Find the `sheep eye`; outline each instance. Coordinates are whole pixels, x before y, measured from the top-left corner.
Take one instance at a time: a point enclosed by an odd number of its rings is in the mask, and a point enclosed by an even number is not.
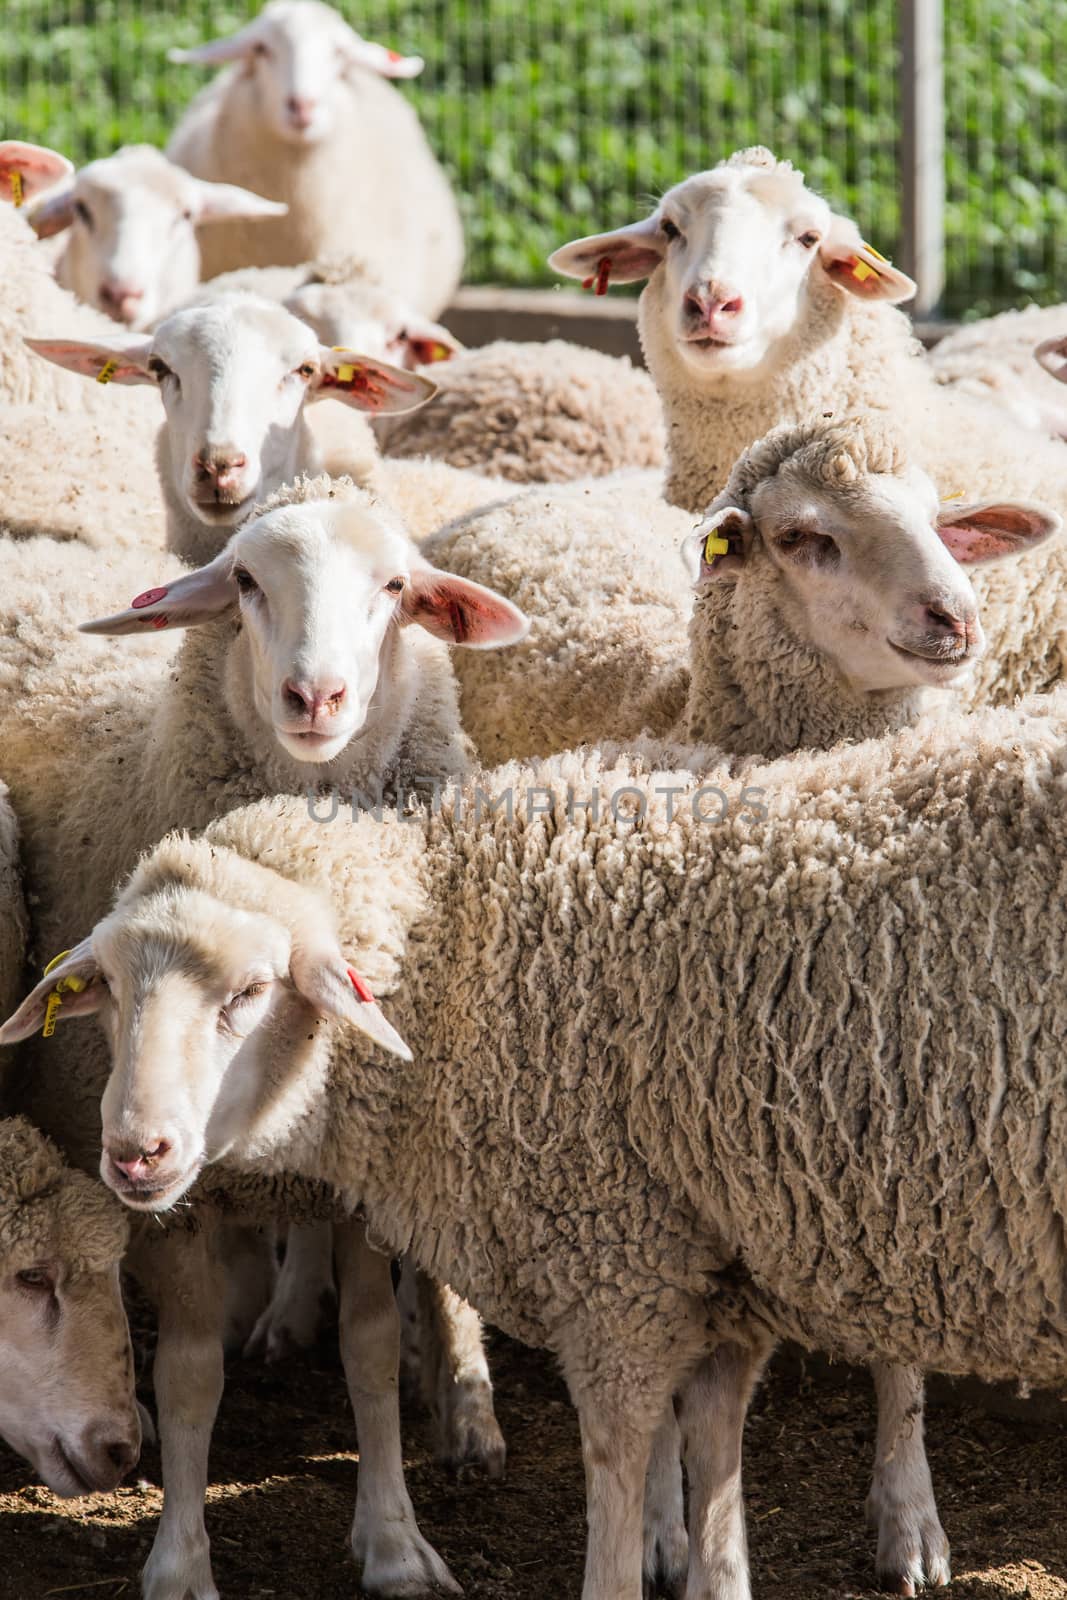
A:
[[[257,42],[253,47],[253,53],[257,56],[263,59],[269,59],[272,53],[270,47],[266,44],[262,42]]]
[[[20,1287],[37,1292],[46,1292],[50,1294],[54,1292],[54,1280],[49,1271],[43,1267],[35,1267],[19,1271],[16,1275],[16,1281]]]
[[[402,592],[405,586],[405,581],[403,577],[398,576],[391,579],[385,586],[387,592],[398,594]]]
[[[681,232],[675,223],[668,218],[664,218],[661,223],[661,231],[670,242],[681,238]]]
[[[798,242],[807,250],[813,249],[820,241],[820,234],[814,230],[809,230],[799,236]]]
[[[809,537],[805,529],[792,528],[785,531],[779,535],[777,541],[780,546],[787,548],[795,547]]]
[[[161,385],[165,379],[175,377],[174,373],[161,358],[151,357],[148,363],[148,369]]]
[[[87,227],[92,227],[92,218],[88,208],[82,200],[74,200],[73,208],[75,214]]]
[[[306,380],[310,380],[315,375],[316,367],[314,363],[310,362],[305,362],[296,369],[297,375]]]
[[[247,1002],[259,997],[267,990],[267,983],[263,981],[257,981],[248,985],[233,997],[233,1003]]]
[[[259,587],[254,578],[245,567],[235,567],[233,573],[234,580],[240,593],[249,594],[257,592]]]

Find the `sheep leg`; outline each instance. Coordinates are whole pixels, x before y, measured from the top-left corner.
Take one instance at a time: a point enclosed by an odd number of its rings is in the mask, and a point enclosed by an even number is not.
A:
[[[579,1417],[586,1482],[587,1518],[587,1551],[582,1600],[642,1600],[642,1513],[645,1481],[657,1418],[662,1416],[662,1403],[651,1410],[634,1402],[639,1388],[636,1382],[628,1395],[625,1385],[592,1384],[574,1395]]]
[[[269,1363],[285,1359],[296,1349],[312,1349],[332,1313],[336,1300],[333,1267],[333,1231],[329,1221],[289,1226],[284,1256],[271,1299],[259,1317],[245,1347],[245,1355],[264,1357]]]
[[[357,1430],[360,1458],[357,1497],[351,1536],[353,1554],[362,1571],[362,1589],[372,1595],[423,1596],[437,1588],[456,1595],[461,1592],[446,1565],[420,1533],[404,1479],[400,1433],[398,1380],[400,1327],[389,1260],[369,1247],[363,1225],[353,1221],[335,1226],[334,1239],[339,1295],[341,1353]]]
[[[142,1578],[144,1600],[220,1600],[211,1570],[210,1547],[204,1519],[210,1440],[223,1385],[224,1284],[210,1227],[194,1232],[178,1231],[146,1234],[131,1257],[131,1267],[155,1302],[158,1313],[158,1340],[153,1372],[164,1491],[163,1511]]]
[[[949,1545],[939,1519],[923,1437],[923,1374],[918,1368],[876,1362],[872,1368],[878,1403],[876,1458],[867,1505],[868,1523],[878,1531],[876,1570],[879,1586],[890,1592],[912,1597],[923,1584],[941,1586],[950,1579]]]
[[[643,1520],[644,1534],[643,1576],[646,1595],[663,1594],[680,1599],[684,1592],[688,1560],[688,1550],[680,1453],[681,1441],[673,1406],[669,1406],[653,1438],[645,1488]]]
[[[686,1600],[750,1600],[747,1544],[741,1479],[742,1433],[749,1400],[770,1350],[732,1343],[721,1344],[700,1366],[681,1396],[679,1416],[690,1488],[690,1541]]]
[[[424,1397],[437,1421],[441,1458],[456,1470],[468,1462],[483,1467],[491,1479],[503,1476],[507,1449],[494,1412],[492,1386],[483,1340],[482,1322],[478,1313],[446,1285],[439,1284],[420,1272],[417,1279]]]

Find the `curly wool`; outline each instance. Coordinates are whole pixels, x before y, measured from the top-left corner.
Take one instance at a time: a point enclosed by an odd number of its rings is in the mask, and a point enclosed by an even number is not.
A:
[[[1062,1174],[1048,1153],[1067,1108],[1060,1058],[1067,1008],[1055,967],[1067,933],[1067,693],[920,726],[887,739],[747,768],[743,783],[703,752],[661,746],[574,753],[492,774],[490,792],[515,796],[513,811],[477,809],[470,785],[417,826],[370,820],[316,830],[290,801],[222,818],[195,847],[199,881],[210,888],[227,846],[332,891],[346,950],[363,963],[379,937],[386,968],[399,941],[403,956],[387,1009],[415,1053],[411,1067],[370,1055],[357,1035],[336,1030],[328,1078],[316,1044],[294,1071],[311,1074],[319,1098],[272,1156],[358,1190],[377,1235],[453,1284],[498,1325],[559,1351],[573,1380],[584,1334],[588,1359],[631,1368],[686,1359],[693,1318],[720,1331],[737,1311],[735,1259],[750,1273],[746,1308],[771,1329],[854,1361],[903,1360],[936,1370],[1057,1385],[1067,1378]],[[250,889],[231,860],[223,898],[269,897],[269,882]]]
[[[59,1259],[71,1275],[100,1274],[117,1265],[125,1251],[129,1235],[128,1216],[121,1204],[100,1183],[66,1165],[55,1146],[23,1117],[0,1118],[0,1248],[5,1276],[45,1259]]]
[[[939,342],[927,359],[937,381],[999,404],[1017,423],[1060,437],[1067,436],[1067,397],[1061,385],[1034,360],[1034,347],[1067,331],[1067,306],[1030,306],[964,325]]]
[[[420,411],[378,423],[379,439],[386,455],[394,457],[430,456],[461,468],[474,468],[514,482],[562,482],[585,476],[600,476],[625,467],[657,467],[663,462],[663,418],[649,377],[626,360],[553,339],[543,344],[499,341],[426,369],[440,391],[431,404]]]

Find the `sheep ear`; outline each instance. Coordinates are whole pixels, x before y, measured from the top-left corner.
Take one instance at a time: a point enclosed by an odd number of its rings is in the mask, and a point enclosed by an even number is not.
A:
[[[156,382],[147,365],[152,346],[152,337],[132,335],[128,337],[117,334],[105,343],[24,338],[26,346],[40,356],[69,371],[91,378],[102,384],[113,382],[125,385],[152,384]]]
[[[0,199],[19,207],[74,172],[73,164],[59,153],[44,147],[16,140],[0,141]]]
[[[827,274],[839,287],[862,299],[900,303],[913,297],[917,289],[916,283],[861,239],[854,223],[844,217],[834,216],[830,229],[819,246],[820,261]]]
[[[530,621],[520,609],[496,592],[464,578],[427,566],[415,568],[402,596],[400,612],[402,624],[417,624],[434,636],[449,643],[482,649],[499,648],[519,643],[529,631]]]
[[[71,226],[74,216],[74,194],[73,185],[69,185],[53,195],[49,196],[32,208],[27,218],[37,237],[42,239],[55,236]]]
[[[702,588],[713,582],[736,581],[750,553],[754,525],[748,512],[738,506],[729,504],[711,512],[682,544],[682,555],[694,587]]]
[[[148,589],[133,600],[129,608],[112,616],[80,624],[79,631],[90,634],[115,636],[143,632],[147,629],[185,628],[212,621],[238,602],[238,589],[233,574],[233,557],[228,548],[209,564],[168,584]]]
[[[982,503],[959,507],[943,505],[938,517],[937,532],[948,550],[961,565],[977,565],[1025,553],[1050,539],[1062,526],[1061,518],[1054,512],[1041,506],[1019,503]]]
[[[345,57],[351,64],[371,70],[388,79],[408,79],[419,75],[425,66],[424,59],[419,56],[407,56],[376,43],[366,40],[352,30],[346,27],[341,49]]]
[[[609,281],[632,282],[647,278],[660,263],[666,252],[668,241],[659,229],[658,217],[654,216],[613,231],[578,239],[559,248],[548,258],[548,264],[561,275],[582,280],[585,286],[595,288],[598,294],[606,292]]]
[[[174,64],[187,64],[207,66],[219,65],[243,59],[252,53],[261,35],[260,19],[258,18],[234,34],[187,49],[172,48],[167,51],[167,59]]]
[[[0,1046],[15,1044],[45,1028],[51,1033],[56,1023],[97,1012],[102,1003],[105,988],[100,981],[100,968],[94,956],[89,937],[54,963],[14,1013],[0,1027]],[[51,996],[58,996],[59,1004],[50,1004]]]
[[[310,388],[309,399],[335,398],[360,410],[379,415],[409,413],[427,403],[437,393],[437,386],[425,377],[344,348],[330,349],[320,346],[320,371]]]
[[[464,346],[445,328],[439,324],[409,316],[402,332],[390,345],[390,354],[397,354],[406,370],[449,360],[463,352]]]
[[[387,1020],[365,981],[344,958],[339,949],[310,949],[295,947],[291,955],[290,976],[297,989],[309,1004],[322,1015],[336,1018],[354,1025],[387,1050],[406,1061],[413,1060],[411,1051],[397,1031]]]
[[[1067,337],[1057,337],[1040,343],[1034,350],[1035,359],[1052,377],[1063,383],[1067,383]]]
[[[198,203],[196,215],[199,223],[238,217],[278,217],[288,214],[288,204],[273,201],[240,186],[198,180],[194,180],[196,197]]]

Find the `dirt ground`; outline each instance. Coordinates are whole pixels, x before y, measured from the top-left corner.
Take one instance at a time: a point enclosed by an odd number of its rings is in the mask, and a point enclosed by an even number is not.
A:
[[[275,1368],[238,1359],[231,1363],[214,1443],[208,1517],[216,1576],[223,1600],[353,1600],[358,1591],[346,1547],[357,1473],[349,1411],[338,1361],[325,1352]],[[455,1480],[433,1464],[431,1431],[414,1400],[405,1409],[408,1481],[423,1531],[446,1557],[470,1600],[578,1600],[583,1550],[582,1474],[575,1417],[551,1361],[501,1338],[493,1339],[499,1415],[509,1446],[508,1473],[502,1484]],[[863,1526],[862,1509],[873,1444],[873,1400],[865,1374],[811,1374],[788,1360],[774,1367],[755,1400],[746,1437],[746,1484],[754,1592],[758,1600],[863,1600],[872,1593],[873,1543]],[[941,1405],[930,1408],[929,1449],[942,1517],[953,1546],[953,1595],[970,1600],[1067,1600],[1067,1430],[1045,1420],[995,1416],[973,1406]],[[147,1448],[134,1482],[111,1495],[64,1502],[33,1482],[29,1469],[0,1446],[0,1600],[139,1599],[137,1574],[149,1548],[161,1501],[158,1452]]]

